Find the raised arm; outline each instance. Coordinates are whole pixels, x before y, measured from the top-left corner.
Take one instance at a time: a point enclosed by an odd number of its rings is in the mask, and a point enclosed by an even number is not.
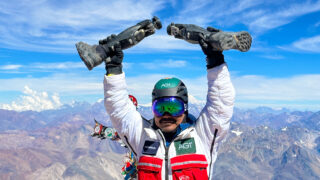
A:
[[[206,105],[201,113],[196,125],[197,130],[203,137],[206,142],[212,147],[214,140],[217,144],[222,140],[229,128],[229,121],[232,116],[235,93],[230,78],[227,66],[224,61],[224,57],[222,51],[233,49],[245,52],[250,49],[252,41],[251,35],[247,31],[233,32],[226,32],[212,27],[208,27],[205,29],[199,26],[192,24],[179,24],[171,23],[167,28],[167,33],[174,36],[176,38],[185,40],[190,43],[195,44],[200,44],[201,47],[204,53],[207,57],[208,81],[208,92]]]
[[[206,43],[202,38],[199,42],[201,46],[203,51],[207,56],[207,72],[208,86],[207,101],[205,106],[199,116],[196,126],[197,130],[204,139],[207,145],[211,148],[216,144],[215,149],[219,143],[226,135],[230,125],[230,120],[232,116],[235,96],[235,92],[232,84],[230,79],[230,75],[226,64],[224,61],[224,57],[221,51],[216,51],[211,45]]]
[[[116,129],[120,136],[127,145],[135,154],[141,136],[143,123],[142,118],[140,114],[129,98],[125,79],[125,75],[122,71],[122,67],[123,53],[121,49],[120,44],[115,44],[115,51],[111,55],[111,62],[106,63],[106,67],[107,73],[104,77],[104,101],[106,110],[109,115],[114,128]]]

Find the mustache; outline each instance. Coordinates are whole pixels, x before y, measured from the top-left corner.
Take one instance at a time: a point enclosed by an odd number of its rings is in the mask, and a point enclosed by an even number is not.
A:
[[[176,122],[176,120],[172,118],[161,118],[159,122],[162,123],[163,121],[167,121]]]

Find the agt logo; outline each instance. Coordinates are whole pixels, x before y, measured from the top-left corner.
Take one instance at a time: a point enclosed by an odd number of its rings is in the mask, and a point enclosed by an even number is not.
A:
[[[186,142],[188,143],[179,144],[179,150],[184,150],[188,149],[192,147],[192,142]]]
[[[165,83],[161,85],[161,88],[167,88],[171,86],[171,84],[169,83]]]

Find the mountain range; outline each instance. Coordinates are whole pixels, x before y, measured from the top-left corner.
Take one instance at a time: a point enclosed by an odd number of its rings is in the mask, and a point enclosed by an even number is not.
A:
[[[119,143],[107,140],[102,140],[91,137],[95,119],[108,126],[112,126],[102,101],[92,104],[83,102],[70,105],[65,105],[59,109],[38,112],[30,111],[19,112],[4,110],[0,110],[0,179],[124,179],[120,173],[126,151]],[[291,111],[286,109],[276,110],[266,107],[261,107],[254,109],[246,110],[234,108],[230,132],[225,142],[221,145],[215,166],[214,173],[215,179],[320,179],[320,112],[303,111]],[[189,113],[198,116],[204,104],[200,102],[189,104]],[[145,118],[152,118],[151,106],[140,106],[138,109]]]

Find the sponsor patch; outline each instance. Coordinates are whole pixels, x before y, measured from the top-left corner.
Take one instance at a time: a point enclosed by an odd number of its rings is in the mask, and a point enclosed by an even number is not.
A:
[[[142,154],[151,155],[156,155],[158,149],[160,145],[160,142],[158,141],[147,141],[149,140],[145,141],[145,143],[143,147],[143,151]]]
[[[178,155],[194,153],[196,152],[196,148],[194,138],[187,138],[189,139],[184,139],[176,141],[174,141],[175,148],[176,150],[176,154]]]

